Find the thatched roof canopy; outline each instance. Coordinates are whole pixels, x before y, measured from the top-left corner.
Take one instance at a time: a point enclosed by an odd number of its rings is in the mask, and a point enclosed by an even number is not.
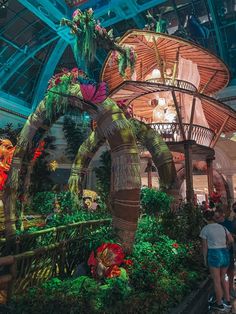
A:
[[[209,95],[214,93],[225,87],[229,81],[229,71],[226,65],[217,57],[202,47],[192,42],[190,42],[181,38],[165,34],[148,31],[138,30],[130,30],[120,39],[119,43],[122,45],[132,46],[137,55],[136,66],[135,64],[136,80],[140,81],[144,81],[146,76],[152,72],[156,68],[158,63],[155,50],[155,43],[156,43],[161,59],[163,60],[166,68],[171,67],[173,68],[177,58],[177,52],[183,58],[191,60],[198,65],[199,73],[201,78],[200,82],[199,91],[204,89],[204,93]],[[101,74],[101,80],[106,81],[108,84],[111,91],[121,84],[125,80],[119,75],[118,66],[116,62],[112,62],[112,53],[110,53],[105,62]],[[128,79],[132,79],[128,70],[127,75]]]

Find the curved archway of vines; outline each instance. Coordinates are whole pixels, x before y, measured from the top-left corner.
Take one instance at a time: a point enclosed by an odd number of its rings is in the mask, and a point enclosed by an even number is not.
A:
[[[48,94],[28,119],[20,135],[15,153],[13,158],[12,165],[8,178],[4,195],[4,199],[5,227],[6,237],[10,237],[15,234],[15,222],[16,202],[18,195],[20,189],[27,190],[27,187],[32,169],[29,156],[32,156],[32,148],[36,147],[43,136],[57,119],[72,107],[88,112],[97,123],[97,137],[92,140],[99,141],[107,140],[111,148],[112,160],[112,174],[111,176],[112,188],[111,192],[113,201],[112,223],[117,237],[127,251],[131,250],[134,239],[139,213],[139,198],[141,182],[140,175],[140,165],[137,145],[129,123],[121,109],[110,99],[106,99],[103,103],[96,105],[84,101],[81,97],[80,88],[79,84],[70,84],[66,92],[71,95],[67,98],[57,94],[50,95],[50,104],[48,104]],[[49,115],[48,105],[52,106]]]
[[[136,139],[144,148],[145,146],[152,156],[153,161],[158,171],[160,179],[160,188],[168,193],[173,195],[177,197],[179,193],[179,186],[177,180],[177,175],[172,155],[167,145],[164,141],[159,133],[146,124],[135,119],[130,119],[129,122]],[[105,142],[99,140],[96,129],[90,135],[87,140],[83,143],[79,149],[73,164],[69,181],[69,185],[71,190],[75,192],[78,192],[82,190],[83,181],[90,161],[93,157],[99,148]]]

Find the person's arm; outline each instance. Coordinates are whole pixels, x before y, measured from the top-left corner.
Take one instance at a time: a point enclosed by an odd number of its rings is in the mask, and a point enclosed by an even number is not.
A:
[[[207,256],[208,248],[207,241],[206,239],[202,239],[202,250],[204,261],[204,265],[207,266]]]
[[[231,233],[226,229],[227,231],[227,239],[229,243],[233,243],[234,241],[234,239]]]

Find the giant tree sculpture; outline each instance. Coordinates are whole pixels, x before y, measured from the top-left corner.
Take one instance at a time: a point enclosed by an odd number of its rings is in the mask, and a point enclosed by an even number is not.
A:
[[[6,191],[4,199],[4,203],[6,222],[6,235],[9,236],[15,233],[15,203],[19,190],[23,187],[22,194],[27,192],[28,179],[26,185],[25,178],[30,178],[28,173],[32,170],[29,166],[29,156],[32,155],[32,147],[37,146],[45,133],[58,118],[66,112],[74,108],[87,111],[97,123],[97,128],[80,147],[79,154],[79,164],[77,161],[77,169],[73,167],[69,184],[74,191],[77,187],[79,178],[77,170],[81,168],[83,172],[92,154],[106,139],[111,147],[112,167],[111,189],[113,225],[119,239],[127,250],[131,248],[134,238],[139,212],[140,173],[139,156],[134,131],[140,139],[146,143],[146,145],[153,154],[155,162],[159,169],[163,187],[168,188],[172,187],[175,177],[173,170],[173,163],[172,158],[165,144],[156,133],[144,124],[137,121],[132,122],[126,119],[125,115],[115,102],[108,98],[102,102],[96,104],[84,100],[81,91],[83,84],[77,82],[78,71],[74,70],[57,75],[50,83],[50,87],[44,99],[30,116],[27,121],[20,135],[13,160],[7,183]],[[131,125],[135,125],[132,130]],[[36,145],[34,139],[37,138]]]
[[[32,169],[30,160],[34,151],[42,138],[56,120],[70,110],[76,110],[87,111],[97,124],[96,129],[81,146],[74,166],[72,170],[69,184],[72,190],[77,191],[79,182],[91,156],[101,144],[107,139],[111,150],[112,167],[111,172],[112,222],[118,239],[127,251],[131,250],[134,239],[139,214],[140,172],[139,154],[134,133],[140,141],[144,142],[147,147],[153,155],[154,161],[158,168],[161,179],[161,186],[166,189],[172,188],[175,181],[176,175],[171,155],[166,145],[157,133],[138,121],[132,121],[127,120],[124,113],[113,100],[107,98],[105,82],[97,84],[89,80],[85,73],[76,69],[70,71],[65,70],[51,79],[47,93],[34,112],[29,117],[20,135],[9,174],[4,195],[5,227],[6,237],[11,238],[15,233],[15,223],[16,201],[19,195],[27,194]],[[102,45],[107,48],[118,51],[120,55],[118,57],[120,73],[125,76],[127,67],[131,67],[131,74],[135,56],[131,49],[118,46],[113,39],[93,18],[93,12],[89,10],[83,13],[77,9],[72,21],[63,20],[63,23],[71,27],[72,31],[77,37],[77,53],[88,61],[94,56],[95,52],[88,49],[96,50],[96,47]]]
[[[177,177],[172,155],[167,145],[162,138],[159,133],[144,123],[132,118],[133,119],[129,119],[130,126],[136,139],[142,146],[147,148],[150,153],[151,153],[153,161],[155,165],[158,170],[160,181],[160,189],[169,193],[170,194],[178,194],[178,183],[176,179]],[[80,147],[72,167],[71,174],[69,181],[69,185],[71,190],[77,193],[82,192],[82,184],[90,161],[96,152],[103,143],[98,137],[96,128],[90,135],[87,139]]]
[[[58,76],[54,79],[53,86],[48,92],[43,101],[40,103],[35,112],[30,115],[20,135],[13,160],[7,183],[4,200],[4,205],[6,221],[6,235],[9,236],[15,233],[15,204],[18,190],[24,185],[22,178],[27,176],[27,166],[26,162],[34,144],[34,139],[37,132],[37,143],[56,120],[68,110],[72,107],[87,111],[97,123],[97,138],[92,139],[102,141],[107,140],[111,148],[112,154],[112,178],[113,186],[112,190],[113,202],[113,225],[120,240],[127,249],[131,247],[136,229],[139,212],[140,171],[140,169],[137,145],[128,121],[120,108],[109,98],[98,104],[94,104],[84,101],[81,92],[81,84],[76,81],[76,77],[74,72],[67,72],[60,75],[60,83],[57,85]],[[62,89],[72,96],[66,98],[55,93]],[[66,90],[63,88],[67,86]]]

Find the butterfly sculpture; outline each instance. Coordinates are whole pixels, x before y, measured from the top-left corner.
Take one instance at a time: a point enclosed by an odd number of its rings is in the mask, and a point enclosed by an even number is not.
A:
[[[80,85],[80,89],[84,100],[87,101],[97,104],[101,103],[107,98],[108,92],[107,84],[105,82],[97,83],[96,82],[89,79],[81,79],[79,78]]]

